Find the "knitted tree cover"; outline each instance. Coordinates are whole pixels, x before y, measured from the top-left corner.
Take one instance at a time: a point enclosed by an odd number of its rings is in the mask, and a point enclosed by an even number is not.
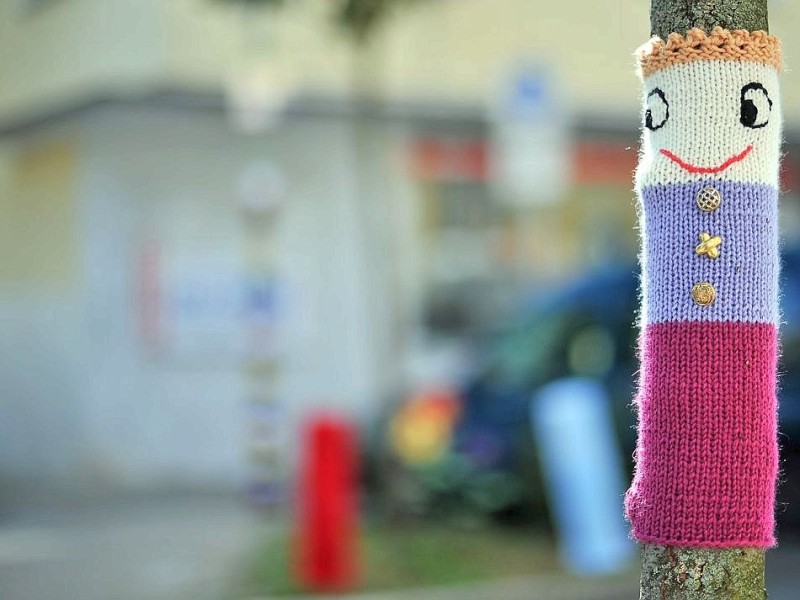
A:
[[[781,119],[778,79],[780,48],[778,40],[763,32],[729,31],[717,27],[708,35],[696,28],[683,36],[672,34],[666,42],[655,38],[638,51],[645,103],[642,151],[636,175],[642,242],[642,298],[640,349],[641,368],[638,394],[639,432],[634,480],[626,496],[626,510],[635,540],[664,545],[706,547],[768,547],[774,545],[774,500],[778,468],[777,447],[776,380],[778,309],[778,236],[777,209]]]

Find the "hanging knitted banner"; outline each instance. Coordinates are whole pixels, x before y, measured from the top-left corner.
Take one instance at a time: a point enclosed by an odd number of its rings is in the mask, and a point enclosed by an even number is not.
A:
[[[777,210],[781,120],[778,79],[781,52],[778,40],[764,32],[731,31],[715,28],[709,35],[696,28],[683,35],[671,34],[666,42],[656,37],[637,52],[644,88],[644,126],[641,155],[636,177],[642,244],[641,370],[638,395],[639,433],[634,480],[625,500],[634,539],[653,544],[706,547],[768,547],[774,545],[774,502],[778,467],[776,397],[778,306],[778,235]]]

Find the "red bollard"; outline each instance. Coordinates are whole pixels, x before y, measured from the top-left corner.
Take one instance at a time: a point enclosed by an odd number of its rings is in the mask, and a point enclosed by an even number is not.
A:
[[[360,576],[358,549],[358,441],[355,427],[344,418],[331,415],[321,415],[310,419],[304,433],[303,442],[304,453],[298,493],[294,564],[299,583],[305,588],[317,591],[341,591],[355,587]]]

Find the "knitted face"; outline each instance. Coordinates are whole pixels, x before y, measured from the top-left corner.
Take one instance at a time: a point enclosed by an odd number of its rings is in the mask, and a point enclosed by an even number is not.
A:
[[[636,540],[667,545],[717,547],[768,547],[774,544],[774,499],[778,465],[776,403],[777,330],[780,319],[778,299],[778,179],[781,121],[778,81],[780,50],[778,41],[764,32],[713,30],[709,35],[696,28],[683,36],[673,34],[666,42],[655,38],[639,54],[643,88],[643,145],[636,177],[640,211],[642,287],[639,388],[636,399],[639,421],[636,473],[625,503]]]
[[[772,65],[730,60],[681,62],[657,71],[644,78],[644,105],[642,157],[637,173],[637,187],[668,183],[686,183],[710,178],[729,181],[745,181],[777,186],[781,116],[777,71]]]

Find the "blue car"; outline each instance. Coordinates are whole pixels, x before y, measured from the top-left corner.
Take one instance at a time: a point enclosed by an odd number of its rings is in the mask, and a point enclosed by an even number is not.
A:
[[[599,271],[557,292],[527,311],[506,329],[492,336],[482,346],[475,374],[462,388],[463,413],[455,434],[455,449],[480,469],[512,472],[529,481],[527,501],[541,502],[540,486],[531,472],[536,465],[529,423],[529,403],[538,388],[557,379],[573,376],[592,377],[602,382],[611,400],[619,439],[630,473],[636,436],[635,417],[631,404],[634,395],[638,365],[636,313],[639,303],[638,266],[628,265]],[[800,485],[790,483],[800,478],[800,321],[800,248],[783,249],[782,296],[783,324],[781,330],[782,352],[780,368],[780,437],[784,472],[797,471],[798,477],[785,477],[779,493],[779,501],[790,505],[781,515],[781,522],[800,524],[800,509],[792,509],[791,497],[800,500]]]

